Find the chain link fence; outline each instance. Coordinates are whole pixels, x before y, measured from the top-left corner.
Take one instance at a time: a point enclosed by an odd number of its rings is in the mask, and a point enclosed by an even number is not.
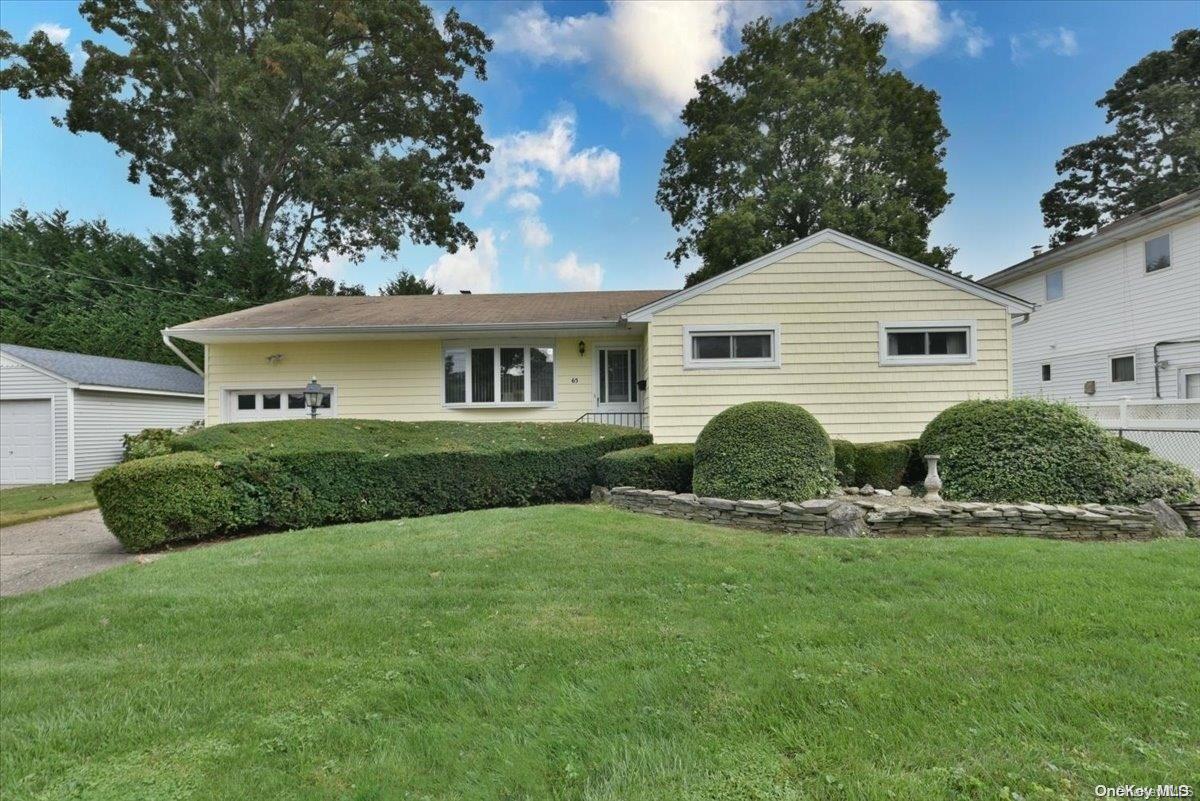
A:
[[[1116,435],[1146,446],[1156,455],[1185,466],[1200,475],[1200,400],[1147,401],[1120,400],[1109,402],[1092,402],[1076,404],[1083,413]]]

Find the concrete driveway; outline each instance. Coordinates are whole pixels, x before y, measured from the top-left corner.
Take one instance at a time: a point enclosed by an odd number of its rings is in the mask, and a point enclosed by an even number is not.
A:
[[[131,561],[136,557],[126,552],[104,525],[98,509],[0,528],[0,596],[13,596],[57,585]]]

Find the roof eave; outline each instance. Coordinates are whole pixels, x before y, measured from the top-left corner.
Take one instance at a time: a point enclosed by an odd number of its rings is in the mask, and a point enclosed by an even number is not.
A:
[[[1149,231],[1166,226],[1193,215],[1200,211],[1200,193],[1196,197],[1136,220],[1125,218],[1129,221],[1124,224],[1117,223],[1115,228],[1086,236],[983,277],[978,281],[985,285],[1004,284],[1092,253],[1110,246],[1143,236]]]
[[[431,325],[403,325],[285,326],[208,329],[168,328],[162,332],[171,337],[201,343],[236,340],[274,340],[292,338],[308,338],[326,336],[351,337],[355,336],[378,337],[427,334],[443,336],[448,335],[505,332],[544,332],[564,330],[602,330],[623,328],[628,324],[623,320],[604,320],[600,321],[554,321],[523,323],[498,323]]]
[[[1021,314],[1033,312],[1035,304],[937,268],[926,265],[832,229],[827,228],[711,278],[626,313],[624,317],[628,322],[639,323],[647,322],[657,313],[779,260],[826,242],[832,242],[917,273],[1004,306],[1010,313]]]

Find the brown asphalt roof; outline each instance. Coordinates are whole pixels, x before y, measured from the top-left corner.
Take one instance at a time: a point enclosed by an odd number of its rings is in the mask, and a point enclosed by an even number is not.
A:
[[[187,323],[171,328],[172,332],[237,330],[241,329],[460,326],[531,324],[570,324],[618,321],[622,314],[672,294],[673,290],[632,290],[619,291],[382,296],[304,296]]]

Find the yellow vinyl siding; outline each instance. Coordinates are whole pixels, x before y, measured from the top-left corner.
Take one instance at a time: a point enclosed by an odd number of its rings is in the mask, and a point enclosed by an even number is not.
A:
[[[752,400],[776,400],[800,404],[813,413],[833,436],[862,442],[917,437],[932,417],[950,405],[966,399],[1007,397],[1010,389],[1010,330],[1008,312],[1000,305],[834,243],[824,243],[761,268],[655,314],[648,328],[650,428],[656,442],[691,442],[710,418],[729,406]],[[779,323],[782,367],[743,369],[683,369],[683,326]],[[964,365],[880,366],[879,361],[879,324],[883,322],[972,320],[976,325],[976,363]]]
[[[301,388],[314,374],[322,385],[336,387],[338,417],[408,420],[448,419],[474,421],[522,420],[537,421],[571,421],[594,409],[594,366],[591,336],[585,337],[586,355],[578,355],[579,336],[551,339],[544,336],[514,337],[507,335],[493,338],[481,336],[461,341],[476,344],[545,344],[552,341],[555,347],[555,402],[552,407],[450,408],[443,407],[443,340],[389,340],[281,341],[262,343],[208,344],[206,367],[206,416],[208,425],[220,424],[222,394],[231,389]],[[637,335],[622,335],[614,330],[613,335],[598,336],[595,341],[641,343]],[[267,356],[282,355],[275,364],[268,361]]]

